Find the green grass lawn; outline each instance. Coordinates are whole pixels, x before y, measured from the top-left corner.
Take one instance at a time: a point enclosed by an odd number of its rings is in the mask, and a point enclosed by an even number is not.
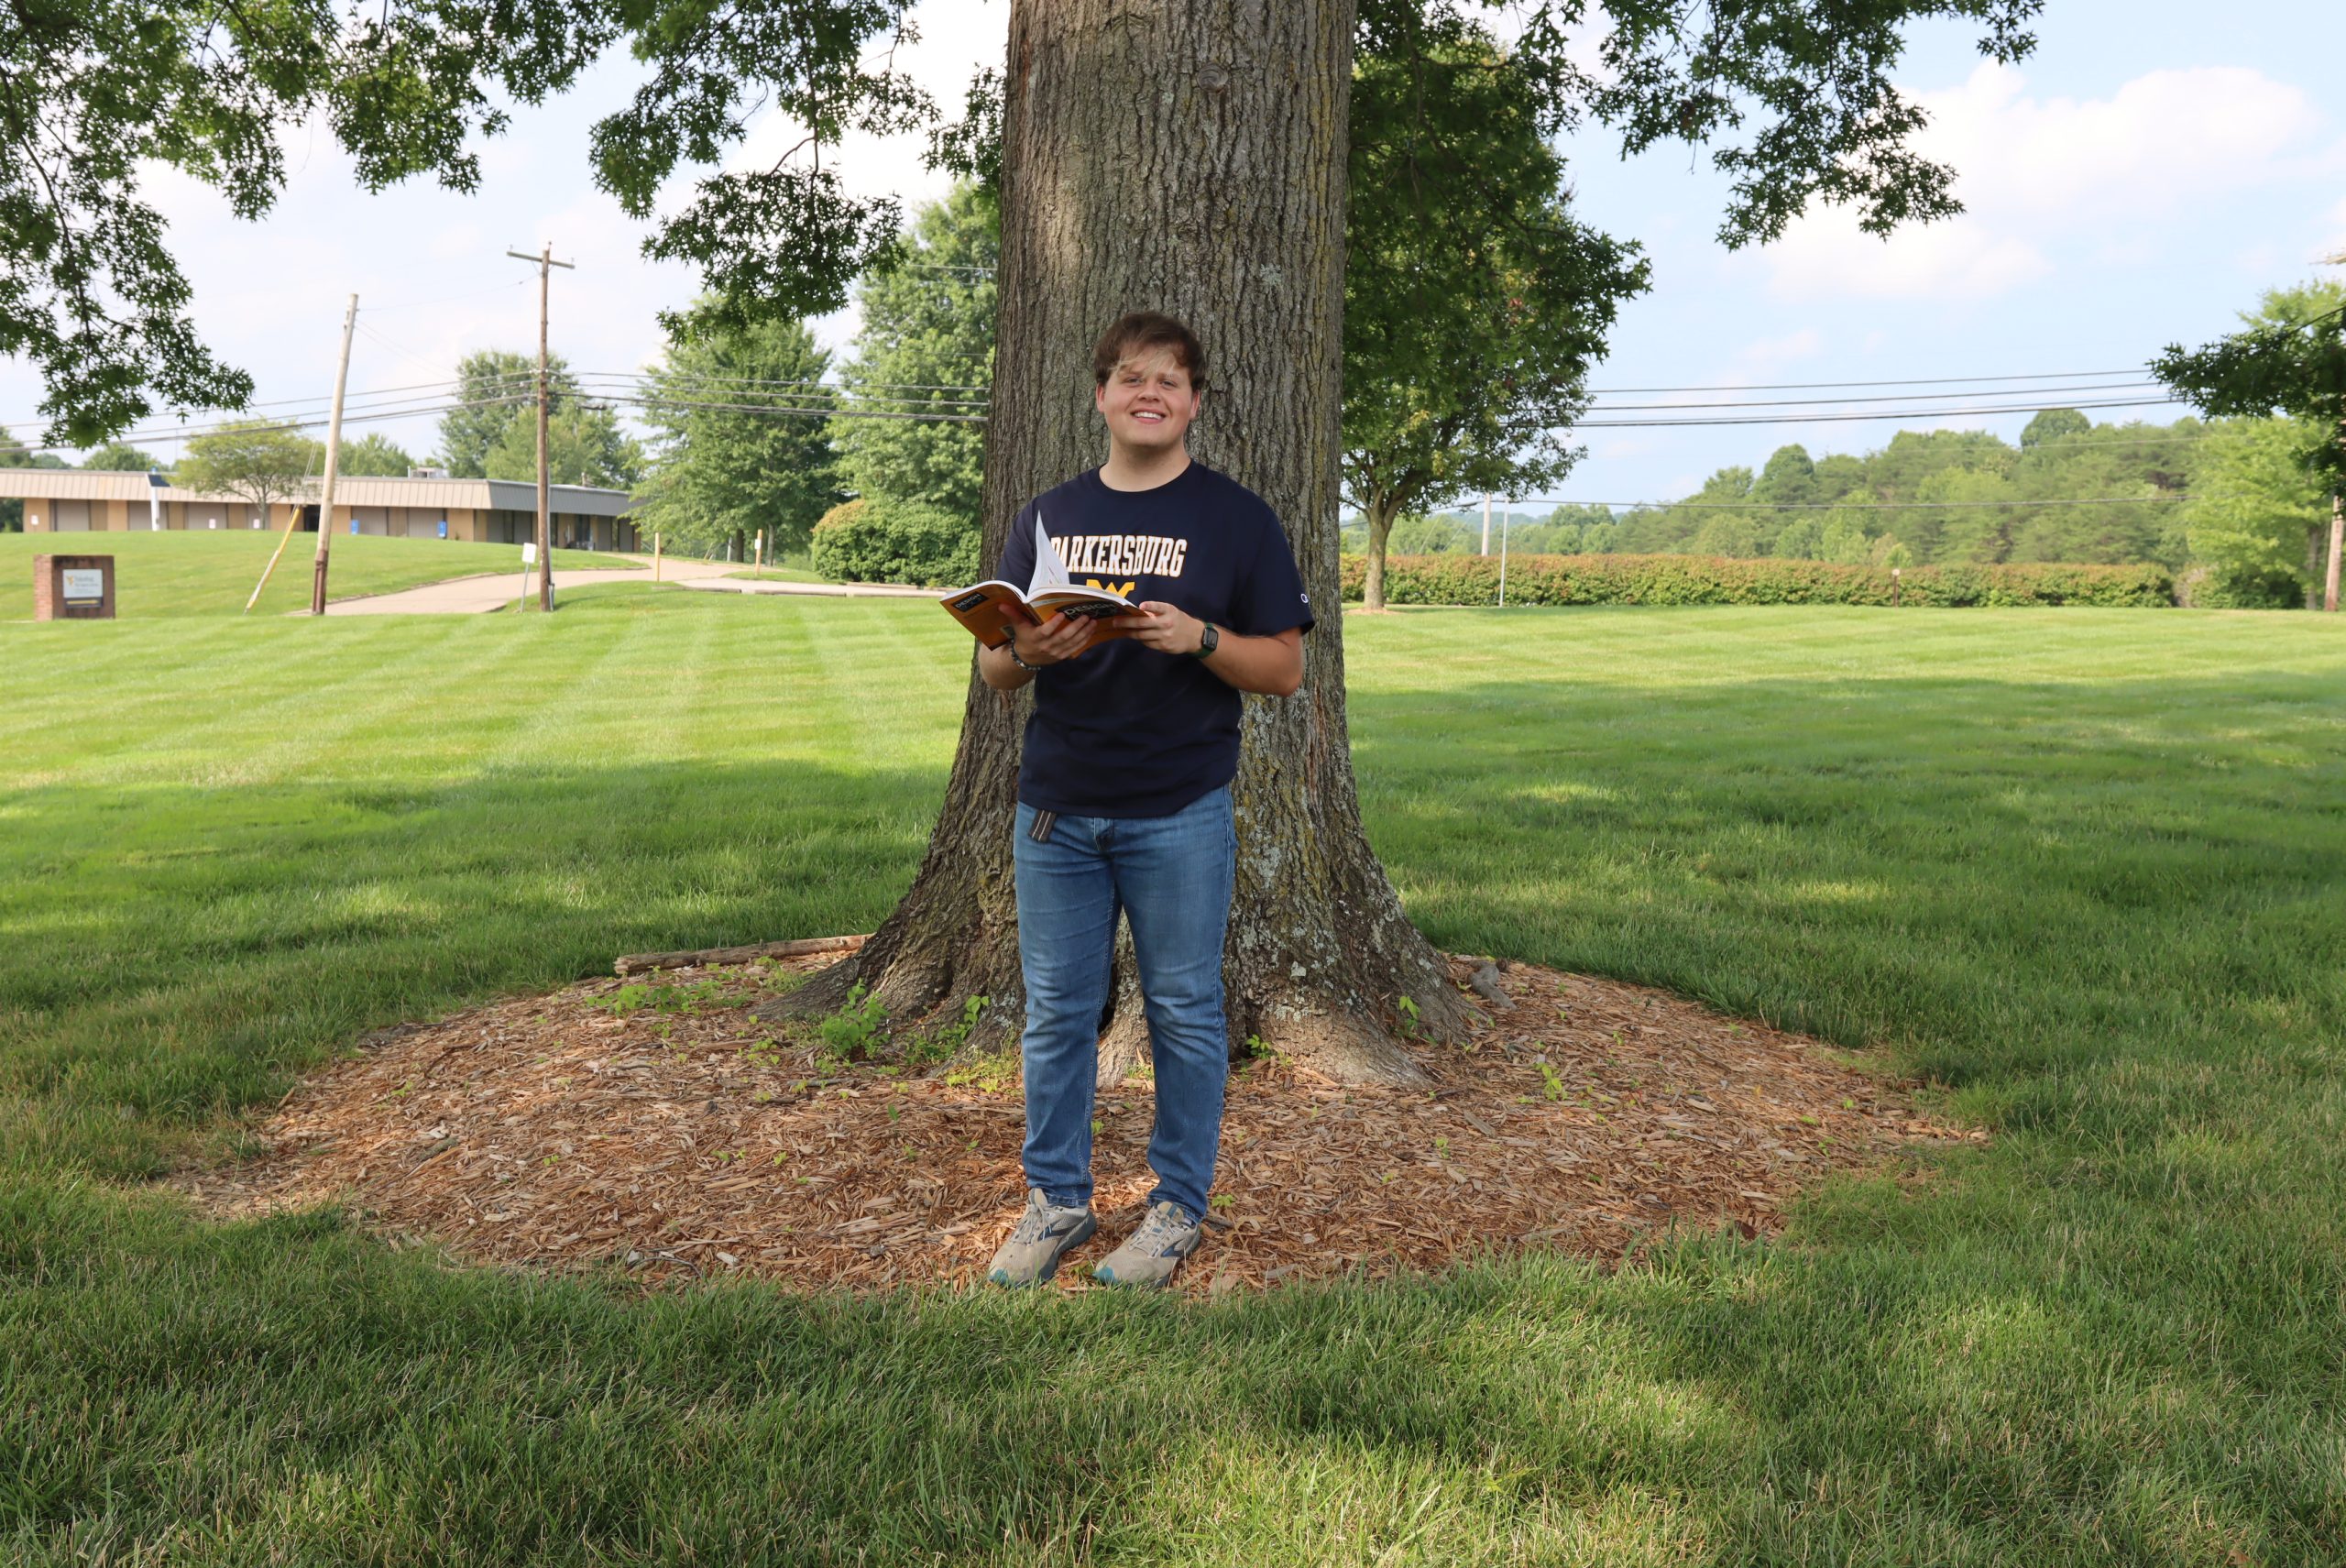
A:
[[[0,1561],[28,1563],[1004,1563],[2302,1564],[2346,1559],[2346,1099],[2338,1070],[2346,984],[2346,624],[2316,616],[1806,609],[1431,612],[1347,620],[1354,745],[1370,831],[1416,916],[1441,943],[1653,981],[1870,1051],[1883,1071],[1927,1073],[1994,1141],[1818,1193],[1775,1244],[1670,1237],[1617,1276],[1538,1259],[1396,1286],[1307,1288],[1209,1304],[1057,1293],[809,1300],[739,1284],[641,1299],[621,1285],[455,1269],[321,1214],[218,1228],[135,1186],[366,1028],[603,969],[616,951],[869,929],[910,879],[942,792],[969,656],[967,638],[920,603],[694,595],[583,589],[554,617],[5,627],[0,784]]]
[[[30,621],[34,604],[31,557],[38,554],[107,554],[115,557],[117,615],[121,620],[240,615],[282,534],[260,531],[0,534],[0,621]],[[340,534],[330,549],[329,597],[335,599],[389,592],[462,576],[510,570],[520,583],[518,546]],[[305,609],[311,599],[316,534],[296,534],[251,614],[257,617]],[[557,549],[554,553],[557,587],[564,569],[626,569],[634,563],[612,554]]]

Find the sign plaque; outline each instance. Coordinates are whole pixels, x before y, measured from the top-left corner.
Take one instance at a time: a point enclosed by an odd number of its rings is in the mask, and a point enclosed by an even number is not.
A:
[[[38,554],[33,557],[35,583],[35,620],[115,619],[115,556],[107,555],[67,555]]]

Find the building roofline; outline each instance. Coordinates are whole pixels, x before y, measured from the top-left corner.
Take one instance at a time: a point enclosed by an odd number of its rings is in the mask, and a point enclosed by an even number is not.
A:
[[[449,507],[474,510],[535,511],[535,482],[470,478],[412,478],[404,477],[349,476],[337,477],[335,506]],[[247,499],[228,493],[151,486],[148,471],[28,468],[0,468],[0,499],[145,501],[150,494],[170,502],[251,506]],[[550,511],[601,517],[624,516],[635,504],[628,491],[595,487],[555,485],[548,487]],[[305,481],[299,496],[304,504],[317,504],[319,482],[314,477]]]

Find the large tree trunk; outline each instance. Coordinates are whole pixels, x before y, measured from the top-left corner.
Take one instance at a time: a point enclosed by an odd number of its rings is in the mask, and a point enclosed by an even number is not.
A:
[[[1241,848],[1225,964],[1233,1044],[1248,1036],[1337,1081],[1412,1082],[1422,1076],[1398,1032],[1399,998],[1412,998],[1421,1030],[1441,1038],[1463,1032],[1465,1012],[1437,955],[1408,921],[1361,828],[1347,740],[1338,558],[1338,449],[1347,115],[1354,11],[1352,0],[1017,0],[1011,17],[1005,104],[999,335],[983,483],[984,560],[998,559],[1014,512],[1032,496],[1102,460],[1106,435],[1091,402],[1090,347],[1107,323],[1130,308],[1168,310],[1195,327],[1211,356],[1210,392],[1191,439],[1195,455],[1263,494],[1287,526],[1320,622],[1307,639],[1307,681],[1292,698],[1246,698],[1236,806]],[[803,1006],[830,1005],[859,979],[901,1020],[976,993],[995,999],[981,1042],[1001,1045],[1023,1019],[1009,846],[1021,741],[1031,697],[992,692],[972,672],[948,797],[915,886],[856,958],[819,978]],[[1146,1038],[1128,980],[1103,1025],[1103,1072],[1116,1076]]]

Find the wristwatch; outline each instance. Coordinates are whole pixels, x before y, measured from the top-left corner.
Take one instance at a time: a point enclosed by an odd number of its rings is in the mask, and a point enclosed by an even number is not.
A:
[[[1219,643],[1219,630],[1214,624],[1208,622],[1202,626],[1200,646],[1190,656],[1201,660],[1215,652]]]

